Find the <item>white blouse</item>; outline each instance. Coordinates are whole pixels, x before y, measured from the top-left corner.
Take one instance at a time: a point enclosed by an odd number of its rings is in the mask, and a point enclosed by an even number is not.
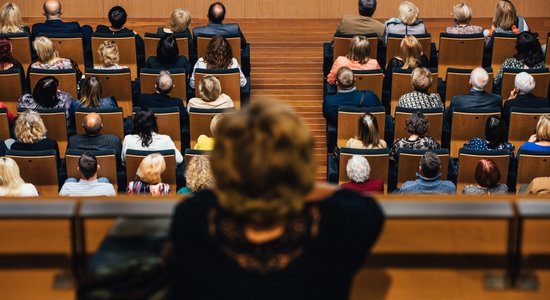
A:
[[[18,197],[31,197],[38,196],[38,192],[36,188],[33,184],[29,183],[24,183],[19,192],[21,192],[20,193]],[[6,195],[7,194],[7,190],[3,187],[0,187],[0,196],[2,197]]]
[[[176,147],[174,143],[168,135],[164,135],[153,133],[152,136],[152,143],[147,147],[143,147],[139,135],[134,134],[125,136],[122,147],[121,156],[122,162],[125,162],[126,153],[128,149],[144,151],[152,151],[171,150],[175,150],[176,163],[179,164],[183,162],[183,157],[180,151]]]
[[[203,58],[202,57],[198,59],[198,60],[194,66],[193,70],[189,83],[192,88],[195,88],[195,77],[194,79],[196,69],[207,69],[207,65]],[[244,87],[245,86],[247,82],[246,78],[243,73],[238,62],[235,58],[232,58],[231,64],[228,69],[238,68],[240,73],[240,87]],[[223,86],[222,89],[223,91]]]

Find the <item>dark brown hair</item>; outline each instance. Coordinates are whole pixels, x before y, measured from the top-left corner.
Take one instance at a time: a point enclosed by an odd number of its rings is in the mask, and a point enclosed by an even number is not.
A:
[[[206,63],[208,69],[219,70],[227,69],[231,66],[233,55],[231,46],[229,42],[223,37],[218,34],[211,39],[205,54],[203,58]]]

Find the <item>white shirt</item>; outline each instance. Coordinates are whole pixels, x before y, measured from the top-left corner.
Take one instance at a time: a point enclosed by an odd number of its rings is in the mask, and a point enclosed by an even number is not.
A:
[[[189,83],[192,88],[195,88],[195,77],[194,79],[196,69],[207,69],[207,65],[203,58],[202,57],[198,59],[198,60],[194,66],[193,70]],[[232,58],[231,64],[228,69],[238,68],[240,73],[240,87],[244,87],[245,86],[247,82],[246,78],[243,73],[238,62],[235,58]],[[222,85],[222,89],[223,91],[223,87]]]
[[[187,107],[188,111],[189,111],[191,107],[205,109],[217,109],[230,108],[234,107],[234,104],[231,98],[225,94],[222,93],[216,100],[209,102],[203,100],[203,99],[195,97],[195,98],[190,99],[188,104]]]
[[[125,156],[128,149],[146,151],[175,150],[176,163],[179,164],[183,162],[183,157],[180,151],[176,147],[174,143],[168,135],[164,135],[153,133],[152,136],[152,143],[147,147],[143,147],[139,135],[129,135],[125,136],[122,147],[121,156],[122,162],[125,162]]]
[[[30,183],[24,183],[19,192],[20,193],[18,197],[31,197],[38,196],[38,192],[34,185]],[[6,195],[7,193],[6,189],[4,187],[0,187],[0,196],[2,197]]]
[[[78,182],[68,182],[63,185],[59,193],[60,196],[116,196],[116,192],[112,184],[108,183],[101,183],[97,180],[86,180],[82,179]]]

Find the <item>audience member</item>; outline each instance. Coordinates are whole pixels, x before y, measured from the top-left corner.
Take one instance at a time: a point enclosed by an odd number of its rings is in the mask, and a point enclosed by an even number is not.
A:
[[[515,88],[511,92],[508,101],[505,101],[503,110],[502,115],[506,123],[509,123],[509,119],[512,107],[529,108],[546,108],[550,107],[550,102],[548,98],[541,97],[535,96],[532,92],[534,91],[536,83],[532,75],[526,72],[522,72],[517,74],[515,78]]]
[[[170,185],[162,182],[161,174],[166,170],[166,165],[163,156],[157,153],[153,153],[145,157],[140,164],[136,173],[136,177],[134,181],[129,182],[127,189],[127,194],[148,194],[154,196],[170,195],[171,191]]]
[[[190,55],[196,56],[196,48],[195,43],[190,31],[189,26],[191,22],[192,18],[190,13],[187,9],[181,8],[176,8],[171,14],[170,20],[169,27],[159,27],[157,30],[157,35],[163,35],[167,33],[172,33],[178,36],[182,36],[188,38],[188,47]]]
[[[512,156],[515,149],[514,145],[507,142],[507,137],[506,132],[507,128],[506,124],[502,121],[500,117],[495,116],[491,116],[486,120],[485,131],[485,139],[477,138],[472,138],[469,142],[464,144],[463,148],[467,149],[478,150],[509,150]]]
[[[196,97],[190,99],[187,108],[188,110],[193,107],[195,108],[210,109],[214,109],[233,108],[234,104],[231,98],[222,92],[222,87],[220,82],[218,78],[212,75],[207,75],[202,78],[198,87],[199,91],[200,98]]]
[[[179,54],[179,50],[175,36],[171,32],[161,37],[158,43],[157,47],[156,56],[152,56],[147,59],[147,68],[167,70],[170,69],[185,69],[187,73],[189,68],[187,58],[184,56]]]
[[[384,184],[383,180],[379,179],[370,179],[371,168],[369,162],[365,157],[357,155],[353,155],[348,161],[346,167],[347,176],[350,181],[341,185],[342,188],[347,189],[353,190],[360,193],[373,192],[378,192],[382,193],[384,190]]]
[[[21,64],[13,55],[13,45],[11,39],[6,37],[0,37],[0,70],[4,70],[17,69],[24,74],[24,70]]]
[[[379,133],[377,121],[375,117],[370,113],[366,113],[358,119],[358,136],[355,137],[348,140],[346,144],[346,148],[372,149],[378,149],[387,148],[387,144],[384,140],[380,138]]]
[[[195,39],[195,45],[197,37],[206,36],[210,37],[216,35],[229,36],[233,36],[238,35],[241,39],[241,49],[245,48],[247,43],[245,38],[238,24],[230,23],[223,24],[226,12],[225,6],[220,2],[216,2],[210,5],[207,17],[208,17],[209,23],[205,26],[195,27],[193,30],[193,36]]]
[[[400,189],[396,190],[395,193],[400,194],[452,194],[456,193],[456,186],[449,180],[440,180],[441,172],[441,160],[434,152],[426,152],[420,160],[419,171],[417,174],[418,179],[411,181],[407,181],[402,185]]]
[[[61,2],[57,0],[46,0],[43,5],[43,13],[47,20],[43,23],[37,23],[33,24],[32,29],[32,38],[34,39],[41,35],[54,34],[61,33],[63,34],[80,33],[84,35],[85,39],[91,37],[91,32],[89,33],[85,31],[84,32],[78,22],[62,22],[61,17],[63,12]]]
[[[198,69],[224,70],[225,69],[239,69],[240,75],[240,86],[243,87],[247,84],[247,80],[241,69],[241,68],[237,60],[233,56],[231,46],[229,42],[223,37],[218,35],[213,37],[210,41],[205,53],[204,57],[199,58],[197,62],[195,63],[192,74],[189,80],[189,83],[192,88],[195,88],[195,70]]]
[[[216,127],[219,120],[223,115],[221,114],[216,114],[212,119],[210,123],[210,131],[212,135],[212,137],[208,137],[207,135],[203,134],[199,135],[197,139],[197,143],[195,144],[194,149],[199,150],[210,151],[214,149],[215,142],[215,138],[213,137],[215,134]]]
[[[118,46],[114,42],[110,41],[103,41],[105,42],[98,47],[97,51],[99,55],[99,59],[102,64],[94,67],[95,69],[116,70],[129,68],[126,66],[119,66],[120,56]]]
[[[391,34],[410,35],[423,34],[427,33],[423,20],[419,19],[419,11],[418,7],[411,2],[405,1],[400,4],[399,9],[399,18],[392,18],[385,22],[385,31],[386,35]]]
[[[158,76],[155,85],[156,93],[152,94],[141,94],[139,102],[139,106],[143,107],[152,108],[159,108],[178,107],[180,115],[180,126],[184,127],[188,127],[188,114],[182,99],[173,97],[169,95],[172,90],[175,86],[173,79],[169,71],[161,71]]]
[[[69,58],[61,58],[53,43],[49,38],[40,36],[36,38],[33,42],[33,47],[36,52],[38,59],[39,60],[35,62],[29,67],[39,69],[56,70],[69,69],[74,69],[77,74],[77,79],[82,78],[82,73],[78,65],[73,61]]]
[[[529,28],[524,18],[518,15],[515,7],[511,0],[501,0],[497,2],[495,14],[492,25],[490,29],[484,31],[484,34],[489,40],[495,32],[511,33],[518,34],[522,32],[529,31]]]
[[[415,112],[410,115],[406,122],[406,130],[411,135],[407,138],[399,138],[394,144],[390,152],[390,159],[397,162],[399,158],[399,153],[402,148],[420,150],[425,150],[440,149],[441,147],[439,143],[431,137],[424,135],[428,132],[429,122],[421,112]]]
[[[14,3],[10,2],[6,2],[0,9],[0,34],[9,34],[16,33],[29,32],[29,28],[24,24],[20,8]]]
[[[475,174],[475,178],[478,185],[476,186],[472,185],[464,186],[462,190],[462,194],[505,194],[508,192],[508,188],[506,184],[499,183],[501,175],[498,165],[490,159],[486,159],[484,158],[479,161],[476,167]]]
[[[422,46],[419,41],[415,37],[411,35],[406,35],[402,40],[400,46],[401,52],[401,56],[396,56],[390,59],[386,68],[384,80],[384,90],[391,91],[392,81],[393,69],[403,69],[407,70],[412,69],[419,67],[427,67],[429,63],[429,60],[423,52]]]
[[[94,76],[87,76],[84,81],[81,88],[80,92],[81,96],[79,101],[76,100],[71,103],[71,112],[73,113],[79,108],[96,108],[101,109],[112,108],[116,108],[117,104],[112,97],[102,97],[102,86],[100,81]]]
[[[545,195],[550,194],[550,177],[536,177],[531,181],[526,190],[525,193],[530,194],[541,195]]]
[[[529,139],[529,140],[520,147],[520,152],[521,150],[542,151],[546,151],[546,152],[550,151],[550,115],[544,115],[540,117],[538,123],[537,121],[536,132]]]
[[[355,86],[355,81],[353,71],[348,67],[344,67],[339,68],[336,74],[336,83],[338,86],[338,93],[334,95],[327,95],[323,104],[323,114],[329,124],[336,127],[338,123],[338,110],[340,106],[351,107],[371,107],[382,106],[382,105],[377,96],[371,91],[366,90],[362,91],[357,90]]]
[[[28,108],[33,109],[57,109],[61,108],[65,111],[67,124],[69,127],[71,122],[69,110],[72,102],[76,100],[68,93],[58,90],[59,86],[59,81],[53,76],[47,76],[38,80],[31,94],[28,93],[23,95],[18,101],[17,106],[18,109]]]
[[[212,155],[212,169],[216,183],[216,192],[203,191],[177,205],[172,222],[173,268],[176,272],[174,291],[179,297],[217,299],[252,299],[264,294],[274,299],[344,299],[348,297],[352,279],[379,235],[384,217],[376,202],[351,191],[328,188],[320,201],[305,203],[306,195],[314,188],[316,172],[312,148],[313,138],[303,121],[289,108],[277,101],[254,101],[239,113],[223,116],[216,132],[216,146]],[[284,257],[288,259],[272,261],[268,257]],[[247,288],[235,289],[236,284]]]
[[[446,28],[446,33],[455,34],[477,34],[482,33],[483,29],[481,26],[470,25],[472,17],[472,11],[470,7],[467,3],[460,3],[453,6],[453,11],[451,15],[453,17],[454,25]]]
[[[194,156],[190,161],[185,170],[186,186],[178,190],[176,194],[189,194],[198,192],[213,187],[214,181],[209,158],[205,156]]]
[[[369,42],[367,38],[363,36],[355,36],[351,41],[350,46],[348,52],[346,56],[339,56],[334,62],[330,71],[327,77],[327,82],[331,84],[335,84],[337,79],[337,73],[340,68],[345,66],[355,70],[367,70],[380,69],[380,67],[376,59],[377,58],[370,58],[370,46]]]
[[[135,34],[134,31],[125,27],[124,26],[127,20],[127,12],[123,7],[119,6],[114,6],[109,10],[108,14],[108,18],[111,26],[99,25],[95,28],[97,33],[118,35],[116,34]]]
[[[424,68],[415,68],[412,73],[411,79],[411,83],[414,90],[413,92],[402,95],[397,102],[397,107],[417,109],[443,108],[443,104],[440,95],[437,93],[430,93],[429,90],[432,85],[433,78],[432,77],[432,73],[427,68],[423,67]]]
[[[93,112],[87,114],[84,118],[82,126],[84,128],[85,134],[73,135],[69,138],[68,145],[68,149],[74,149],[84,151],[92,151],[115,150],[116,157],[120,157],[122,145],[119,137],[111,134],[102,134],[101,131],[103,128],[102,120],[99,114]]]
[[[377,5],[377,0],[358,0],[358,6],[359,16],[346,15],[342,17],[338,24],[336,31],[338,33],[359,35],[372,33],[376,33],[379,37],[379,38],[383,38],[385,29],[384,24],[378,21],[373,18],[373,14],[375,13]]]
[[[180,151],[176,147],[170,136],[166,135],[158,134],[158,129],[155,114],[146,108],[142,108],[139,112],[136,113],[133,119],[133,125],[132,134],[125,136],[123,143],[121,157],[124,163],[127,149],[151,151],[171,150],[175,151],[176,164],[180,164],[184,161]]]
[[[85,152],[79,159],[78,166],[77,168],[82,178],[78,182],[76,178],[69,178],[67,179],[59,192],[59,196],[68,196],[72,197],[79,196],[88,196],[92,197],[97,196],[116,196],[116,192],[112,184],[110,184],[108,178],[98,178],[98,172],[101,166],[97,164],[96,156],[89,152]]]
[[[28,197],[39,196],[36,188],[33,184],[29,183],[25,183],[20,174],[20,170],[16,162],[12,158],[6,157],[0,157],[0,197]]]

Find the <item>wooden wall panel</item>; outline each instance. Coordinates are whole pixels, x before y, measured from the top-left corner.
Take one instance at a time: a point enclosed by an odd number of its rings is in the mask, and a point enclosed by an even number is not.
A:
[[[224,3],[228,9],[228,18],[337,18],[346,14],[357,14],[357,0],[225,0]],[[177,7],[184,7],[191,11],[194,18],[205,18],[207,7],[215,0],[157,0],[153,1],[145,0],[63,0],[63,7],[65,17],[75,17],[98,18],[105,17],[108,10],[115,5],[120,5],[126,8],[131,18],[167,18],[172,10]],[[458,0],[416,0],[415,3],[419,6],[422,18],[445,18],[450,17],[452,5],[460,1]],[[520,15],[527,17],[550,17],[550,0],[516,0],[514,2]],[[475,18],[492,17],[497,0],[461,0],[470,4],[473,10]],[[386,19],[398,15],[398,6],[401,0],[380,0],[375,17],[381,19]],[[41,9],[43,0],[10,0],[21,6],[25,17],[38,17],[42,15]],[[2,0],[2,4],[8,1]]]

